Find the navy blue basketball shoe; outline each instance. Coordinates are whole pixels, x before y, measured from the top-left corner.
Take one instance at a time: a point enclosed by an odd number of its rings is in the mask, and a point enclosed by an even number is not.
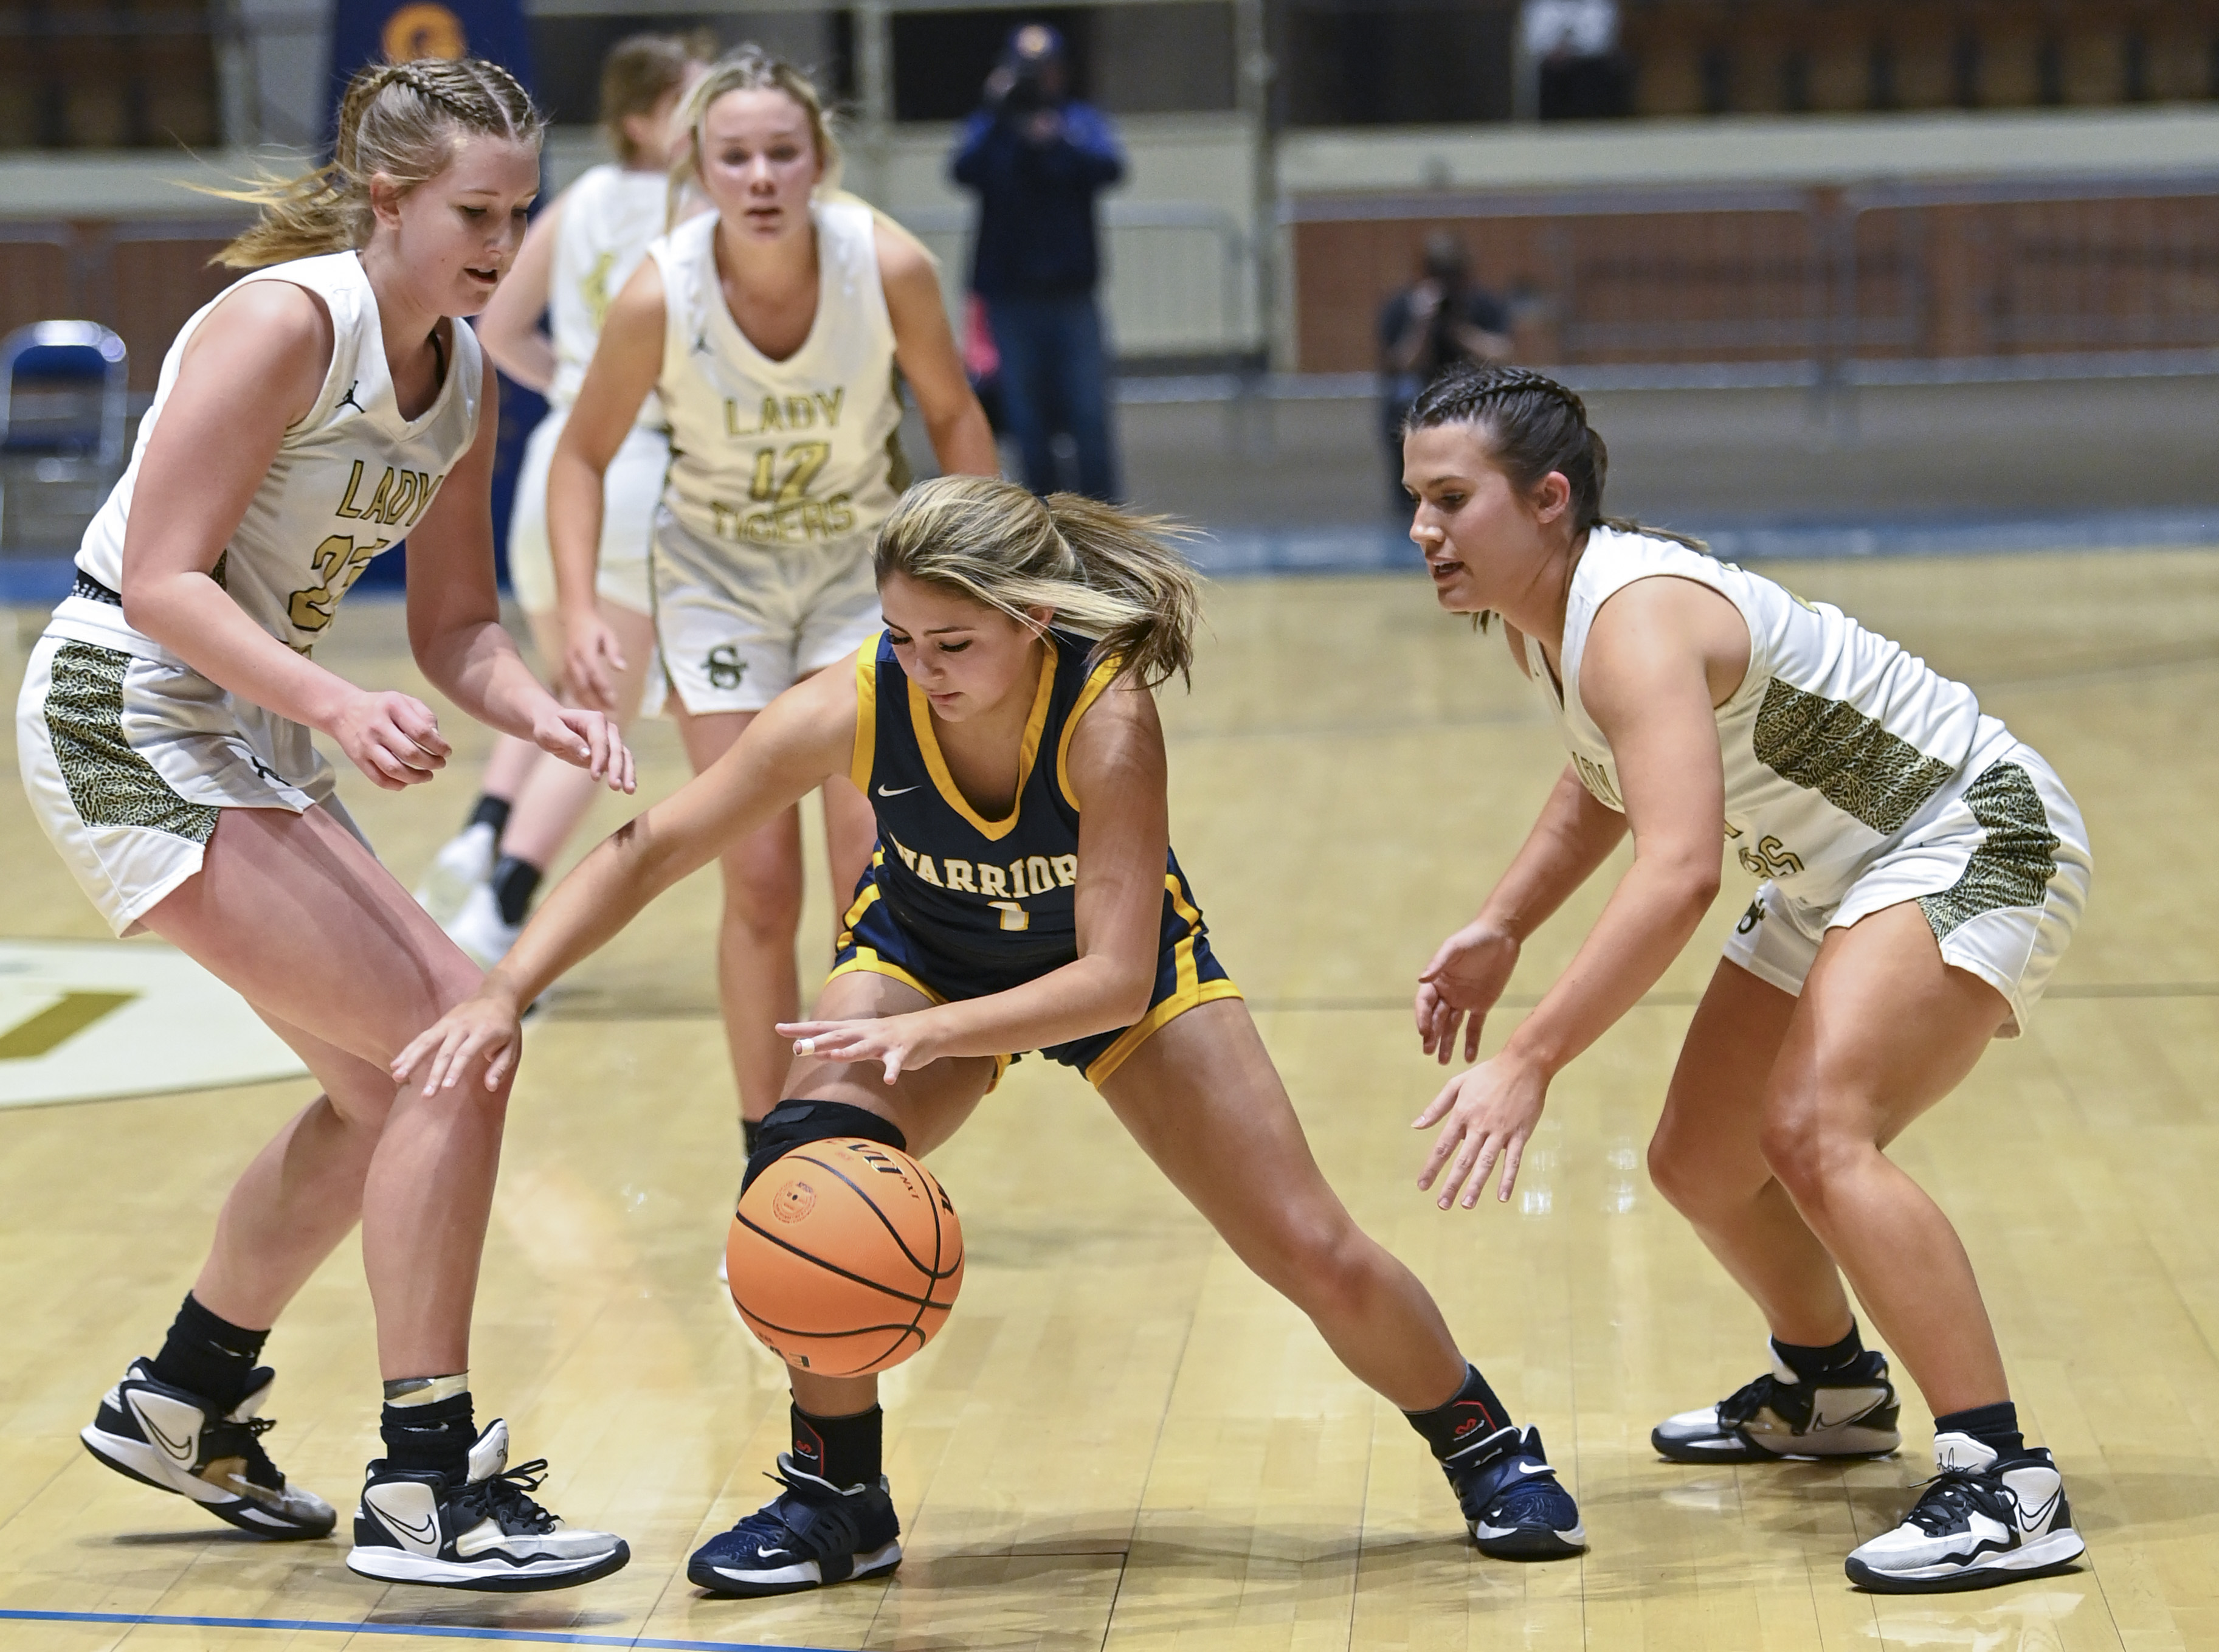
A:
[[[799,1469],[790,1453],[780,1453],[774,1479],[786,1487],[772,1502],[701,1546],[689,1559],[687,1575],[695,1586],[716,1594],[755,1597],[794,1593],[890,1573],[900,1563],[899,1525],[883,1476],[873,1486],[841,1487]]]
[[[1537,1428],[1507,1427],[1451,1456],[1442,1464],[1479,1550],[1493,1558],[1529,1561],[1566,1558],[1582,1553],[1587,1541],[1576,1506],[1547,1462]]]

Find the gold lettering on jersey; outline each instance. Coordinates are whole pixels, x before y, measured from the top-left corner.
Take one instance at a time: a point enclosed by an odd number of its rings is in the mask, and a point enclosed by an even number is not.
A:
[[[1077,880],[1078,858],[1075,854],[1056,855],[1053,860],[1053,867],[1058,886],[1074,886]]]
[[[935,870],[933,857],[928,854],[917,854],[912,865],[922,880],[936,887],[943,887],[942,881]]]
[[[977,869],[979,886],[978,892],[991,897],[1005,897],[1012,892],[1007,886],[1003,868],[990,863],[979,863]],[[1021,895],[1025,892],[1021,884],[1015,892]]]
[[[1754,848],[1746,845],[1738,849],[1737,858],[1744,870],[1757,877],[1778,878],[1802,872],[1805,865],[1799,856],[1787,848],[1778,836],[1767,835],[1759,840]]]
[[[312,570],[321,577],[318,584],[294,592],[288,600],[288,618],[297,630],[314,634],[329,625],[339,602],[376,554],[392,542],[383,537],[360,545],[348,535],[332,535],[321,542],[310,555]]]
[[[609,289],[609,282],[618,255],[614,251],[606,251],[600,254],[594,266],[580,282],[580,293],[597,332],[604,326],[612,296]]]
[[[1053,866],[1046,856],[1030,855],[1022,863],[1029,880],[1029,894],[1049,893],[1057,885]],[[1012,864],[1012,874],[1015,880],[1017,869],[1016,863]]]
[[[829,393],[819,391],[781,397],[768,395],[761,397],[751,424],[746,422],[738,399],[728,397],[724,400],[724,425],[729,438],[741,439],[771,434],[804,432],[817,428],[836,429],[844,407],[845,386],[836,386]]]
[[[973,865],[966,860],[944,856],[942,862],[948,890],[974,893],[980,892],[973,884]]]
[[[849,494],[840,493],[822,500],[805,500],[792,504],[748,510],[714,501],[710,507],[714,531],[717,537],[760,545],[800,544],[843,537],[855,530],[856,519]]]
[[[1029,928],[1029,915],[1023,908],[1014,902],[1004,900],[988,902],[989,906],[1000,911],[999,928],[1005,932],[1025,931]]]
[[[333,512],[338,518],[357,519],[364,513],[354,507],[354,500],[364,475],[364,462],[357,458],[354,463],[343,499]]]
[[[356,460],[341,500],[333,512],[335,517],[376,522],[388,525],[407,522],[411,527],[420,518],[444,477],[385,466],[367,505],[357,505],[365,472],[364,461]]]
[[[1625,804],[1608,773],[1603,767],[1583,755],[1574,753],[1573,762],[1584,787],[1601,803],[1618,812],[1624,812]]]

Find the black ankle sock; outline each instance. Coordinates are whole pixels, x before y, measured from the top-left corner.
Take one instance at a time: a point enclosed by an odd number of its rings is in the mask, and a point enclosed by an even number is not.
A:
[[[861,1484],[875,1488],[882,1474],[883,1409],[875,1405],[867,1412],[843,1417],[817,1417],[805,1413],[796,1404],[790,1406],[793,1461],[797,1468],[843,1488]]]
[[[1996,1451],[1999,1458],[2009,1459],[2025,1456],[2026,1449],[2019,1426],[2014,1402],[2004,1401],[1937,1416],[1935,1419],[1935,1432],[1956,1432],[1967,1435]]]
[[[469,1450],[476,1439],[471,1396],[466,1392],[444,1400],[413,1406],[383,1405],[380,1425],[389,1467],[401,1470],[434,1470],[446,1475],[451,1484],[461,1484],[467,1475]]]
[[[227,1413],[246,1397],[248,1377],[260,1354],[269,1332],[237,1326],[209,1311],[188,1292],[152,1368],[156,1380],[208,1400]]]
[[[1835,1344],[1821,1347],[1791,1345],[1774,1337],[1771,1345],[1781,1359],[1795,1373],[1799,1381],[1807,1383],[1850,1365],[1864,1352],[1858,1327],[1854,1321],[1847,1335]]]
[[[761,1121],[743,1119],[742,1123],[744,1155],[751,1158],[756,1149],[762,1127]]]
[[[1404,1413],[1413,1427],[1425,1438],[1437,1459],[1444,1460],[1509,1425],[1507,1410],[1476,1367],[1468,1363],[1464,1382],[1456,1394],[1444,1405],[1428,1411]]]
[[[503,855],[497,861],[489,880],[503,922],[513,925],[522,923],[531,898],[543,876],[541,869],[515,856]]]
[[[492,827],[496,841],[505,830],[513,807],[511,800],[497,798],[488,794],[480,794],[466,822],[465,829],[482,824]]]

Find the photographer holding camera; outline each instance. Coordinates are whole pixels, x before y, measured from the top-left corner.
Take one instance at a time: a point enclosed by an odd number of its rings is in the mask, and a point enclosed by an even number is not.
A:
[[[1124,177],[1125,160],[1107,117],[1088,103],[1070,97],[1062,37],[1047,24],[1029,23],[1016,29],[985,87],[985,102],[961,134],[951,164],[954,181],[979,196],[973,278],[998,350],[1005,416],[1020,447],[1026,484],[1041,495],[1061,487],[1052,438],[1060,430],[1071,435],[1077,450],[1077,491],[1108,501],[1116,494],[1101,318],[1095,297],[1100,267],[1093,197]]]
[[[1419,394],[1446,369],[1464,362],[1476,365],[1508,360],[1511,351],[1511,318],[1504,304],[1471,279],[1468,248],[1459,234],[1437,228],[1424,239],[1419,281],[1393,295],[1382,307],[1377,328],[1381,357],[1381,420],[1387,450],[1390,494],[1396,512],[1407,515],[1409,506],[1402,485],[1402,422]]]

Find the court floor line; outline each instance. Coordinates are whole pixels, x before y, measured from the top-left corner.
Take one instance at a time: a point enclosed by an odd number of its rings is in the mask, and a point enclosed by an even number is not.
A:
[[[639,1652],[811,1652],[811,1649],[768,1646],[761,1643],[465,1626],[158,1614],[90,1612],[0,1608],[0,1621],[39,1621],[156,1627],[191,1627],[270,1630],[293,1633],[355,1634],[432,1637],[506,1643],[546,1643],[632,1649]]]

